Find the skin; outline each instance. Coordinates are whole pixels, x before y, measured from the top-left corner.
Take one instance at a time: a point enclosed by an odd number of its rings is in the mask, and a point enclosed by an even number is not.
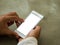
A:
[[[0,36],[3,35],[1,36],[5,35],[11,37],[15,37],[15,38],[19,40],[17,41],[20,41],[24,39],[20,37],[19,36],[16,32],[15,32],[9,29],[8,27],[12,25],[12,23],[13,25],[15,21],[17,27],[23,22],[25,21],[21,18],[20,19],[16,12],[9,12],[11,13],[4,14],[1,16],[0,17]],[[29,37],[35,37],[37,40],[40,34],[41,30],[40,26],[36,26],[33,30],[31,30],[29,34],[28,34],[26,38]],[[19,24],[19,22],[20,22],[20,23]]]
[[[38,39],[40,34],[41,30],[40,26],[36,26],[33,30],[31,30],[29,34],[28,34],[26,38],[31,37],[36,37],[34,38]],[[21,42],[19,41],[23,40],[23,38],[19,38],[18,41]]]
[[[1,16],[0,17],[0,36],[3,35],[9,36],[12,37],[12,36],[16,38],[19,38],[18,34],[15,32],[10,30],[8,27],[12,25],[13,23],[14,25],[14,21],[15,22],[17,26],[21,24],[18,23],[19,20],[22,24],[23,20],[24,19],[17,17],[19,16],[15,13],[17,12],[9,12],[11,13],[4,14]]]

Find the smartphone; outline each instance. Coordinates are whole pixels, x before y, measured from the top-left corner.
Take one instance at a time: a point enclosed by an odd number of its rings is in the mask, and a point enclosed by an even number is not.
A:
[[[25,38],[32,29],[33,31],[33,29],[41,20],[41,18],[42,20],[44,16],[43,16],[35,11],[32,11],[27,17],[25,20],[15,31],[20,37]]]

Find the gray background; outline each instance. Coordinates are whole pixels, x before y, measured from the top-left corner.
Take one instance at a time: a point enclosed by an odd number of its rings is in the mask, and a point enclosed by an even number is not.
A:
[[[45,16],[44,19],[38,24],[40,25],[42,29],[40,38],[39,39],[39,45],[60,45],[60,0],[0,0],[0,15],[7,13],[13,11],[11,12],[16,11],[19,16],[20,17],[25,19],[26,17],[26,15],[27,17],[29,13],[33,10],[34,10],[40,13]],[[0,41],[0,45],[16,45],[17,43],[16,39],[5,37],[2,38],[1,36]],[[14,25],[10,27],[11,29],[15,30],[16,29],[15,25]]]

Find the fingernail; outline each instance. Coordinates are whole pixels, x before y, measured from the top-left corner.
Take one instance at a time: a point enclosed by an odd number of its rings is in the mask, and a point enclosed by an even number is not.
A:
[[[20,23],[22,22],[18,21],[19,24],[22,24]]]
[[[18,39],[21,37],[17,36],[15,37]]]

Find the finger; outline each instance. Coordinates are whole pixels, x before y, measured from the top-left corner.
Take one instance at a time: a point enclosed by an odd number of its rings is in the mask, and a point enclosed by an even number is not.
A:
[[[23,24],[21,23],[25,21],[22,19],[19,20],[21,21],[15,21],[15,22],[17,26],[17,27],[21,24]]]
[[[16,23],[16,26],[19,27],[19,25],[22,23]]]
[[[36,34],[36,38],[38,38],[40,34],[41,30],[41,27],[40,26],[36,26],[36,27],[33,32],[34,33]]]
[[[24,21],[24,19],[20,18],[18,19],[20,20],[14,22],[19,23],[25,22]]]
[[[17,27],[23,23],[20,21],[16,22],[15,22]]]
[[[10,25],[14,24],[14,21],[9,21],[7,22],[8,26],[12,26]]]
[[[38,39],[38,38],[40,34],[41,30],[40,26],[35,26],[37,27],[33,30],[31,30],[27,36],[29,36],[34,37]]]
[[[16,12],[10,12],[6,14],[3,15],[8,16],[18,16]]]
[[[9,26],[13,24],[15,22],[17,26],[17,28],[24,20],[19,18],[16,16],[5,16],[3,20],[5,23],[5,25],[6,23],[8,27]],[[19,23],[20,21],[21,23]],[[14,22],[11,22],[12,21]],[[19,22],[18,23],[18,21],[19,21]],[[11,23],[8,23],[9,22]]]
[[[10,12],[7,14],[4,15],[7,16],[17,16],[20,20],[21,22],[25,21],[21,18],[19,18],[17,13],[15,12]]]
[[[41,31],[41,27],[40,26],[36,26],[36,28],[31,32],[33,32],[39,36],[39,35]]]
[[[16,17],[18,16],[4,16],[4,20],[7,21],[11,21],[12,20],[18,22],[18,21],[22,22],[25,21],[21,18]]]
[[[18,42],[22,41],[24,39],[20,37],[18,40]]]
[[[4,18],[5,22],[6,20],[7,22],[13,20],[11,21],[15,21],[19,20],[19,18],[15,16],[5,16]]]
[[[21,20],[19,21],[23,21],[23,19],[21,18],[19,18],[18,14],[15,12],[10,12],[6,14],[3,15],[8,16],[16,16]]]
[[[40,26],[36,26],[34,30],[38,30],[36,31],[41,30],[41,27]]]
[[[10,12],[4,15],[7,16],[17,16],[19,18],[17,13],[15,12]],[[20,20],[21,21],[23,22],[23,19],[21,17]]]

